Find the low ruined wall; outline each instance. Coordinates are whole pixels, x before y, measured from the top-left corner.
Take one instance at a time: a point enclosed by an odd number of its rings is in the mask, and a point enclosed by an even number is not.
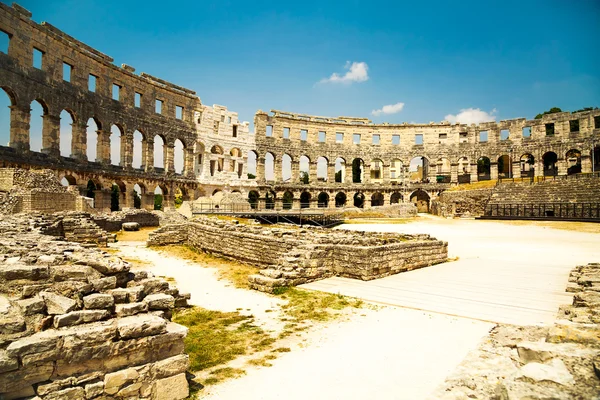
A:
[[[19,196],[21,199],[19,208],[16,212],[45,212],[50,213],[60,211],[71,211],[77,209],[77,197],[75,194],[67,192],[63,193],[41,192],[32,192],[28,193],[25,193]]]
[[[134,222],[138,223],[142,227],[152,227],[159,226],[159,217],[155,214],[146,210],[128,210],[126,211],[121,211],[103,214],[98,214],[93,216],[93,219],[96,224],[106,231],[111,232],[120,231],[123,223]]]
[[[199,250],[263,267],[259,275],[250,276],[251,287],[261,291],[272,292],[276,287],[293,286],[336,275],[365,280],[374,279],[443,262],[447,260],[447,243],[425,235],[407,235],[339,230],[332,230],[315,227],[268,227],[257,225],[246,225],[210,218],[202,218],[186,224],[165,226],[151,233],[147,245],[187,244]]]
[[[445,217],[468,216],[479,216],[484,215],[485,207],[494,189],[474,189],[470,190],[444,191],[437,199],[432,201],[431,208],[431,212],[436,215]]]
[[[0,221],[0,234],[2,241],[0,252],[0,380],[0,398],[7,399],[35,396],[39,399],[183,399],[189,395],[185,372],[188,366],[188,356],[183,353],[187,329],[170,321],[172,309],[186,305],[190,295],[183,295],[165,281],[145,272],[131,272],[127,263],[96,248],[89,248],[51,236],[41,234],[37,228],[31,230],[29,221],[10,216]]]

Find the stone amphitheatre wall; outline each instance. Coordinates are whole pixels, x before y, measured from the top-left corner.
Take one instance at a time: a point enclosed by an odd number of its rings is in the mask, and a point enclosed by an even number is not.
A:
[[[405,235],[362,232],[341,231],[310,227],[302,228],[266,228],[261,226],[237,224],[210,218],[204,218],[182,225],[171,225],[163,227],[151,233],[147,245],[185,244],[205,252],[263,267],[259,275],[250,276],[251,286],[258,290],[271,292],[278,287],[292,286],[336,275],[365,280],[370,280],[447,261],[447,243],[425,235]]]
[[[445,217],[454,217],[458,216],[467,217],[472,217],[484,215],[486,206],[494,190],[491,188],[485,188],[483,189],[445,191],[436,199],[432,201],[431,210],[433,214]]]

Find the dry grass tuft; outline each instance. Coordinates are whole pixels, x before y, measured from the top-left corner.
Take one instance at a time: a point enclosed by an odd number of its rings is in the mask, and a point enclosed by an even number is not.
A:
[[[349,307],[361,308],[363,304],[362,300],[339,295],[313,291],[309,291],[292,287],[287,288],[281,288],[274,293],[282,299],[288,300],[288,304],[281,306],[288,320],[293,322],[291,327],[295,327],[299,323],[307,321],[327,321],[336,317],[342,309]]]
[[[219,368],[214,370],[210,372],[210,377],[204,380],[203,383],[205,385],[213,385],[221,382],[225,380],[230,379],[237,378],[246,374],[246,371],[242,369],[227,367],[223,368]]]

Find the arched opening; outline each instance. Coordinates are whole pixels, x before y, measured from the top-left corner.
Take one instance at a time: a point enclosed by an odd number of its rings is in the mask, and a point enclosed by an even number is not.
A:
[[[142,151],[144,138],[143,134],[139,131],[135,129],[133,136],[133,146],[132,163],[132,167],[136,169],[140,169],[142,165]]]
[[[574,149],[570,149],[566,154],[567,170],[567,174],[570,175],[574,174],[581,173],[581,151]]]
[[[222,192],[222,190],[218,189],[214,189],[211,195],[211,196],[215,196],[217,194]]]
[[[281,164],[281,173],[283,182],[290,182],[292,174],[292,160],[291,156],[287,154],[283,154]]]
[[[390,197],[390,204],[398,204],[402,202],[403,201],[403,197],[401,193],[397,192],[393,192]]]
[[[303,208],[309,208],[310,206],[310,204],[311,196],[309,192],[302,192],[300,196],[300,207]]]
[[[326,158],[322,156],[317,158],[317,181],[320,182],[327,182],[328,180],[328,166],[329,162],[327,158]]]
[[[328,208],[329,196],[326,192],[320,192],[317,199],[318,204],[318,208]]]
[[[161,136],[157,134],[154,138],[153,152],[154,154],[154,162],[153,167],[161,170],[165,168],[164,159],[165,139]]]
[[[185,162],[184,151],[185,147],[183,143],[180,139],[176,139],[174,143],[174,168],[176,174],[181,174],[183,171]]]
[[[116,181],[112,183],[110,199],[110,207],[111,211],[117,211],[121,210],[122,205],[120,200],[125,197],[126,185],[121,181]]]
[[[458,161],[458,182],[461,183],[469,183],[470,181],[470,165],[469,161],[467,157],[461,157]]]
[[[364,162],[361,158],[357,158],[352,161],[352,182],[355,183],[360,183],[364,182],[364,177],[365,169]]]
[[[310,182],[309,177],[309,169],[310,159],[306,156],[302,155],[299,159],[299,179],[300,183],[308,184]]]
[[[205,148],[204,144],[200,142],[196,142],[195,144],[194,142],[194,169],[197,176],[201,176],[203,172],[203,168]]]
[[[275,179],[275,158],[273,154],[269,152],[268,151],[265,155],[265,180],[268,181],[274,181]]]
[[[275,202],[276,196],[275,192],[269,191],[267,191],[265,195],[265,205],[266,209],[274,209],[275,207]]]
[[[14,105],[12,97],[8,93],[7,91],[2,88],[0,96],[0,146],[4,146],[8,147],[10,143],[10,113],[11,111],[10,106]]]
[[[436,183],[451,183],[451,165],[450,161],[446,158],[442,158],[437,161]]]
[[[528,153],[524,154],[520,157],[520,173],[521,177],[533,177],[535,174],[535,159],[533,155]]]
[[[595,146],[593,150],[589,153],[591,153],[592,169],[593,172],[597,172],[600,171],[600,146]]]
[[[162,210],[163,208],[163,202],[164,196],[166,196],[167,195],[166,188],[164,188],[159,185],[155,188],[154,193],[154,210]]]
[[[116,125],[112,125],[111,128],[110,142],[111,156],[111,165],[120,165],[121,159],[121,137],[123,133],[120,127]]]
[[[97,153],[98,135],[98,131],[101,130],[101,124],[94,118],[89,118],[87,124],[86,132],[87,148],[87,157],[88,161],[93,162],[98,161],[99,158]]]
[[[384,197],[382,193],[376,192],[371,197],[371,207],[383,206],[384,204]]]
[[[483,156],[478,159],[477,164],[477,168],[478,180],[490,180],[491,178],[491,162],[489,158],[484,156]]]
[[[347,197],[345,193],[344,192],[340,192],[336,194],[335,199],[335,206],[338,207],[343,207],[345,206],[347,201]]]
[[[346,163],[345,159],[338,157],[335,161],[335,182],[338,183],[342,183],[346,182],[346,175],[345,177],[346,171],[345,172],[346,167]]]
[[[230,170],[236,173],[239,179],[240,178],[241,178],[243,171],[243,162],[242,153],[240,149],[238,148],[232,148],[230,151]]]
[[[62,110],[60,114],[60,126],[59,139],[60,155],[64,157],[71,157],[72,139],[72,130],[75,119],[73,115],[70,111],[66,110]]]
[[[353,199],[353,203],[354,207],[361,208],[363,208],[364,207],[365,197],[363,193],[358,192],[354,195]]]
[[[224,160],[224,155],[223,157],[224,152],[222,147],[217,145],[213,145],[210,151],[211,155],[210,162],[210,175],[215,176],[219,172],[223,172]]]
[[[510,176],[510,172],[511,166],[510,157],[507,155],[502,155],[498,158],[497,162],[498,168],[498,178],[509,178]]]
[[[371,161],[370,168],[370,181],[373,183],[379,183],[383,182],[383,174],[384,170],[383,161],[380,159],[374,159]]]
[[[174,196],[173,200],[174,202],[174,207],[179,208],[184,201],[188,201],[189,199],[186,192],[185,188],[181,187],[177,187],[173,192]]]
[[[252,209],[256,209],[258,205],[259,198],[259,194],[257,191],[253,190],[248,193],[248,202],[249,202]]]
[[[554,176],[558,174],[558,169],[556,164],[558,160],[557,154],[553,152],[547,152],[542,156],[544,168],[544,176]]]
[[[429,182],[428,176],[429,172],[429,161],[426,157],[418,156],[411,159],[409,166],[409,176],[410,181],[415,183],[422,182],[426,183]]]
[[[145,194],[145,187],[142,185],[136,183],[133,188],[132,194],[133,196],[134,209],[140,209],[142,205],[142,195]]]
[[[77,184],[76,181],[76,179],[71,175],[65,175],[60,181],[60,183],[64,186],[68,187],[69,186],[73,186]]]
[[[404,177],[403,164],[401,160],[399,159],[393,159],[390,164],[390,180],[392,184],[397,184],[402,181]]]
[[[256,179],[256,173],[257,153],[252,150],[248,152],[247,163],[247,173],[248,179]]]
[[[283,194],[282,201],[283,205],[283,209],[286,210],[292,209],[293,205],[293,195],[291,192],[287,191]]]
[[[410,201],[417,207],[417,211],[421,213],[428,213],[429,211],[430,196],[424,191],[420,189],[412,193],[410,197]]]
[[[47,108],[44,103],[39,100],[35,100],[31,102],[30,110],[31,108],[30,115],[31,115],[30,122],[30,131],[29,142],[31,151],[41,152],[43,145],[43,123],[44,119],[48,114]]]

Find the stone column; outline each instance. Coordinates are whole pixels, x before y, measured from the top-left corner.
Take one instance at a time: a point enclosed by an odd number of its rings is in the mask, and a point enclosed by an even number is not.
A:
[[[511,177],[515,177],[520,178],[521,176],[521,167],[520,160],[515,161],[515,160],[512,161],[511,172]]]
[[[277,161],[274,157],[273,162],[273,178],[274,182],[278,183],[282,182],[282,164],[281,162],[277,162]]]
[[[581,157],[581,172],[584,173],[590,173],[592,172],[592,168],[591,155],[587,154],[582,154]]]
[[[133,187],[135,185],[126,185],[126,190],[122,195],[123,200],[122,204],[120,199],[120,207],[122,210],[125,209],[131,209],[135,208],[134,204]]]
[[[451,182],[453,183],[457,183],[458,181],[458,163],[451,163],[451,171],[450,169],[451,175]],[[497,172],[497,167],[496,170]]]
[[[391,194],[389,193],[383,193],[384,201],[383,205],[390,205],[391,203]]]
[[[125,132],[125,133],[121,135],[120,148],[120,161],[119,165],[126,169],[132,169],[133,147],[133,133],[129,130]]]
[[[558,159],[556,163],[557,168],[558,172],[558,175],[567,175],[567,161],[564,159]]]
[[[328,204],[327,208],[335,209],[335,197],[336,193],[332,193],[334,194],[329,194],[329,197]]]
[[[184,149],[184,166],[183,171],[182,173],[186,176],[190,177],[194,177],[195,176],[194,167],[194,153],[193,149]]]
[[[29,136],[31,111],[29,107],[24,108],[12,105],[14,106],[9,106],[10,110],[10,131],[9,146],[18,150],[21,151],[30,149],[30,140]]]
[[[107,207],[105,204],[105,196],[103,190],[99,189],[93,191],[94,195],[94,208],[98,210],[103,210],[106,208],[110,209],[110,202]]]
[[[316,162],[312,162],[312,160],[309,164],[309,184],[314,184],[318,182],[317,167],[318,164]]]
[[[97,130],[97,140],[96,161],[105,164],[110,164],[110,131]]]
[[[477,164],[470,164],[470,182],[477,182],[478,180],[477,168]]]
[[[146,143],[146,147],[142,146],[143,152],[142,159],[143,159],[142,163],[142,167],[146,172],[150,172],[154,171],[154,140],[146,140],[142,143]]]
[[[154,193],[145,193],[141,195],[141,208],[144,209],[149,210],[153,210],[154,208]]]
[[[544,175],[544,166],[543,161],[541,158],[536,161],[535,162],[535,169],[534,173],[536,177],[540,177]]]
[[[334,183],[335,181],[335,164],[331,164],[330,165],[329,160],[326,165],[326,182],[329,183]]]
[[[291,164],[291,174],[290,183],[294,184],[298,184],[299,182],[299,163],[295,161],[292,161]]]
[[[175,172],[174,163],[174,145],[172,144],[165,144],[164,149],[164,157],[165,173],[173,173]]]
[[[82,122],[72,123],[72,130],[71,153],[71,157],[81,161],[87,161],[87,124]]]
[[[343,180],[342,178],[343,183],[350,183],[350,185],[353,181],[352,172],[352,163],[346,163],[344,167],[344,173]]]
[[[42,152],[51,156],[56,157],[60,157],[60,144],[59,140],[60,136],[60,117],[47,114],[43,115],[42,140]]]
[[[492,162],[491,160],[490,165],[490,179],[493,180],[497,180],[498,178],[498,166],[497,162]]]
[[[391,181],[390,176],[390,164],[385,164],[385,162],[382,166],[383,171],[382,172],[383,184],[390,184]]]
[[[264,157],[257,157],[256,164],[256,181],[259,182],[263,182],[266,180],[265,175],[265,161]]]

